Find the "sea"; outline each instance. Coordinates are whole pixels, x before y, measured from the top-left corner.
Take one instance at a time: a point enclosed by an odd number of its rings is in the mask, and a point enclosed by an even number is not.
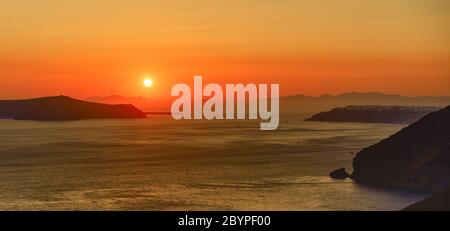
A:
[[[329,172],[341,167],[346,167],[348,172],[352,171],[352,159],[359,150],[376,143],[401,129],[407,125],[389,124],[314,122],[292,119],[284,119],[276,131],[260,131],[258,121],[242,120],[212,120],[174,120],[168,115],[156,115],[141,119],[113,119],[54,122],[21,121],[0,119],[0,210],[232,210],[399,210],[428,196],[421,193],[384,189],[358,184],[349,179],[343,180],[330,179]]]

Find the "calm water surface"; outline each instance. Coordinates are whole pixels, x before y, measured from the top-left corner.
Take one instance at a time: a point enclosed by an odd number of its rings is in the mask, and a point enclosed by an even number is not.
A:
[[[397,210],[417,201],[426,196],[405,192],[383,190],[359,185],[349,180],[333,180],[328,177],[329,172],[339,167],[351,168],[351,161],[355,152],[398,131],[404,125],[349,123],[328,123],[293,121],[284,121],[276,131],[259,131],[259,121],[175,121],[167,116],[154,116],[146,119],[126,120],[92,120],[68,122],[45,122],[0,120],[0,209],[39,210]]]

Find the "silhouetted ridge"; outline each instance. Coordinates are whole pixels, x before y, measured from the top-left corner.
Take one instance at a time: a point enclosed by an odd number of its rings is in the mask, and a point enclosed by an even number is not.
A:
[[[355,92],[351,92],[338,95],[323,95],[315,97],[311,96],[301,95],[295,95],[282,97],[279,101],[286,103],[315,104],[322,104],[335,105],[335,107],[341,107],[347,105],[387,105],[394,106],[398,105],[411,106],[433,106],[442,107],[450,104],[450,96],[424,96],[412,97],[374,92],[361,93]]]
[[[401,130],[388,138],[357,153],[353,161],[353,172],[352,177],[355,181],[383,186],[421,190],[439,191],[444,189],[450,185],[450,106],[438,111],[430,113],[418,121]]]
[[[437,193],[428,198],[425,199],[407,207],[402,210],[411,211],[450,211],[450,187],[445,190]]]
[[[117,105],[111,105],[98,103],[88,102],[71,98],[66,96],[53,96],[48,97],[18,100],[0,100],[0,117],[6,117],[18,120],[74,120],[96,118],[144,118],[145,114],[141,111],[132,105],[121,104]]]
[[[363,106],[350,106],[334,108],[330,111],[318,113],[305,120],[308,121],[323,121],[346,122],[359,122],[382,123],[411,123],[418,120],[428,113],[441,109],[437,107],[424,107],[402,106],[383,106],[365,105]]]

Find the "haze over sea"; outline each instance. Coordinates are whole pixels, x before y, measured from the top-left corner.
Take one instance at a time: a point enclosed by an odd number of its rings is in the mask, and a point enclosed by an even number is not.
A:
[[[421,199],[427,195],[400,191],[385,190],[359,185],[349,180],[335,180],[328,177],[329,172],[340,167],[351,168],[351,162],[355,152],[392,134],[406,125],[349,123],[307,122],[298,119],[282,120],[277,131],[260,131],[258,121],[175,121],[169,116],[162,115],[143,119],[113,120],[89,120],[65,122],[48,122],[0,120],[0,210],[39,210],[284,210],[398,210]]]

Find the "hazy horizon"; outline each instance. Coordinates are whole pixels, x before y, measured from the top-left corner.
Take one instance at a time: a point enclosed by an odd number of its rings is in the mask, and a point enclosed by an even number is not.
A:
[[[317,95],[310,95],[300,92],[287,95],[280,96],[280,98],[284,98],[296,96],[315,97],[313,98],[328,96],[334,97],[339,96],[351,94],[379,94],[387,96],[398,96],[411,98],[430,97],[438,98],[443,97],[450,97],[450,94],[446,95],[407,95],[394,93],[362,91],[346,91],[338,93],[332,94],[325,93]],[[115,94],[97,95],[93,95],[85,97],[74,95],[70,95],[62,93],[57,94],[49,95],[39,95],[27,97],[9,98],[5,97],[0,100],[21,99],[35,98],[39,98],[57,96],[67,96],[73,98],[82,100],[86,100],[92,98],[105,98],[114,97],[131,98],[129,99],[137,98],[146,99],[148,100],[153,98],[143,95],[123,95]]]

